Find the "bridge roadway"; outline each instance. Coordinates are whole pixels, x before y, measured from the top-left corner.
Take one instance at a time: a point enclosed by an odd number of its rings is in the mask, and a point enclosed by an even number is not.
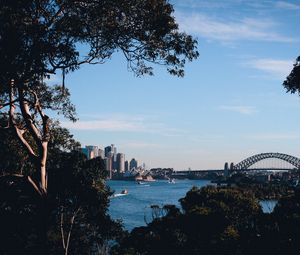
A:
[[[180,170],[176,171],[176,170],[172,173],[172,177],[175,178],[191,178],[195,177],[208,176],[214,174],[219,175],[223,175],[224,173],[224,169],[212,169],[210,170]],[[290,168],[250,168],[248,169],[242,169],[236,170],[237,169],[232,170],[237,172],[240,171],[288,171],[292,169]]]
[[[175,178],[190,178],[204,176],[209,176],[207,175],[215,174],[219,175],[223,174],[224,170],[222,169],[213,169],[211,170],[183,170],[175,171],[172,173],[172,177]]]

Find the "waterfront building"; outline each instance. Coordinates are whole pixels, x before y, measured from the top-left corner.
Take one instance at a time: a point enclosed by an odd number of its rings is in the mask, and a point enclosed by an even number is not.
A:
[[[109,173],[109,178],[112,179],[112,157],[109,156],[104,159],[105,163],[106,172],[107,170]]]
[[[124,173],[125,171],[125,154],[121,153],[118,153],[117,156],[117,169],[118,173]]]
[[[224,176],[227,177],[229,176],[229,169],[228,162],[226,162],[224,166]]]
[[[126,159],[125,164],[125,172],[129,171],[129,163]]]
[[[112,156],[113,160],[113,170],[118,170],[118,169],[117,154],[113,153],[112,155],[114,156]]]
[[[134,157],[133,160],[132,158],[129,164],[129,170],[131,171],[133,169],[137,169],[138,164],[137,159],[136,161]]]

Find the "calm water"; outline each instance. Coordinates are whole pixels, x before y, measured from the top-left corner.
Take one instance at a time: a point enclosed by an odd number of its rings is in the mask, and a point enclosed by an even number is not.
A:
[[[210,183],[210,181],[202,180],[176,180],[176,184],[169,183],[165,180],[161,180],[150,183],[147,183],[143,185],[139,185],[132,181],[109,181],[107,182],[111,189],[118,193],[125,189],[129,190],[126,196],[115,197],[111,199],[111,204],[109,210],[110,215],[115,219],[122,219],[126,229],[130,230],[135,227],[145,225],[145,217],[148,222],[151,221],[149,214],[151,211],[149,207],[154,204],[159,205],[172,204],[179,205],[178,199],[183,198],[187,192],[194,186],[200,187],[205,186]]]
[[[174,204],[179,206],[178,200],[184,197],[187,192],[194,186],[201,187],[208,185],[211,181],[203,180],[176,180],[175,185],[164,180],[160,180],[152,183],[145,183],[144,185],[140,185],[132,181],[108,181],[107,183],[113,191],[115,189],[115,194],[120,193],[123,189],[128,189],[128,195],[116,197],[112,198],[109,210],[110,215],[115,219],[123,219],[124,227],[128,230],[134,229],[134,227],[146,225],[145,220],[150,223],[151,219],[150,215],[151,211],[150,206],[155,204],[162,206],[168,204]],[[261,204],[264,212],[271,212],[276,204],[276,201],[262,201]]]

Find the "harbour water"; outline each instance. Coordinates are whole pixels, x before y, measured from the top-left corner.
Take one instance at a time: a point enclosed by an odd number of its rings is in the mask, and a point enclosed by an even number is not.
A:
[[[145,223],[151,221],[151,212],[150,205],[157,205],[162,206],[168,204],[173,204],[179,206],[180,204],[178,200],[184,197],[187,192],[194,186],[201,187],[208,185],[211,182],[207,180],[176,180],[175,183],[170,183],[166,180],[161,180],[140,184],[130,181],[115,181],[111,180],[107,182],[110,187],[117,194],[122,192],[122,190],[128,190],[128,195],[113,197],[111,200],[109,212],[113,219],[122,219],[125,229],[130,230],[135,227],[147,225]],[[277,201],[269,201],[267,202],[261,202],[262,207],[265,212],[269,212],[272,211]]]
[[[168,204],[172,204],[179,205],[178,200],[184,197],[187,191],[189,191],[193,186],[202,187],[208,185],[211,181],[203,180],[176,180],[175,183],[170,183],[166,180],[160,180],[153,182],[148,182],[140,184],[130,181],[114,181],[112,180],[107,182],[111,189],[118,193],[125,189],[128,190],[128,195],[116,197],[112,198],[109,210],[110,215],[115,219],[122,219],[124,226],[128,231],[135,227],[146,225],[146,221],[151,221],[150,214],[151,210],[150,205],[158,205],[162,206]]]

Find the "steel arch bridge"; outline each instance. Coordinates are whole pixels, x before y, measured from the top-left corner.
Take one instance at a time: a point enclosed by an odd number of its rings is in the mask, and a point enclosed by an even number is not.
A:
[[[274,158],[282,160],[287,162],[294,166],[295,168],[300,169],[300,159],[296,157],[289,155],[281,153],[275,153],[269,152],[271,153],[263,153],[254,155],[245,159],[237,164],[233,166],[233,170],[246,170],[253,165],[258,162],[262,160],[267,159]]]

